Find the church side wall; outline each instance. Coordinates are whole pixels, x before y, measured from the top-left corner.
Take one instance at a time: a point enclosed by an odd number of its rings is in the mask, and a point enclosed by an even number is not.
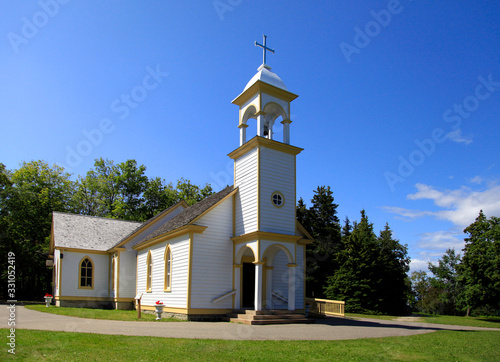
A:
[[[108,255],[99,254],[85,253],[62,251],[63,257],[61,260],[62,268],[61,289],[61,296],[97,297],[108,297],[109,269],[109,259]],[[87,256],[92,260],[94,268],[94,289],[87,289],[79,288],[80,264],[81,260]]]
[[[233,242],[229,239],[232,237],[232,198],[228,198],[196,222],[197,225],[207,226],[207,229],[201,234],[194,234],[193,245],[192,277],[191,284],[191,308],[212,309],[232,309],[232,298],[228,297],[214,304],[213,300],[223,295],[232,291]]]
[[[187,308],[187,302],[188,267],[189,255],[189,235],[186,234],[155,245],[148,249],[144,249],[138,252],[137,263],[138,267],[137,272],[137,293],[143,293],[141,304],[144,306],[154,306],[157,300],[163,302],[166,308],[170,307],[175,308]],[[164,258],[165,252],[165,247],[170,244],[172,255],[172,286],[170,292],[164,291],[164,282],[165,262]],[[147,256],[150,249],[151,251],[153,265],[152,292],[146,292]]]
[[[257,166],[258,162],[257,157],[257,149],[255,149],[246,154],[235,161],[235,187],[239,187],[239,189],[236,198],[235,222],[236,220],[236,235],[241,235],[252,232],[257,231]]]
[[[119,284],[119,298],[134,298],[136,294],[136,266],[137,260],[136,256],[137,254],[135,250],[130,250],[128,251],[121,251],[119,255],[119,276],[118,280]]]
[[[290,154],[263,147],[261,148],[260,173],[260,227],[261,231],[287,234],[291,235],[295,235],[295,207],[296,203],[295,176],[295,156]],[[271,197],[274,191],[280,191],[285,196],[285,202],[283,206],[279,208],[273,205]]]

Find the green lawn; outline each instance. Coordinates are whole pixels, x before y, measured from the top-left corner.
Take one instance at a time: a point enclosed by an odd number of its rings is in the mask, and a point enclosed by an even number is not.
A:
[[[48,308],[44,305],[26,305],[25,308],[37,311],[68,316],[95,319],[117,320],[126,321],[155,321],[156,315],[143,313],[141,319],[137,319],[137,311],[129,310],[107,310],[101,309],[79,308],[59,307],[51,306]],[[169,322],[180,321],[179,319],[169,318],[164,318],[160,321],[165,321]]]
[[[434,315],[420,315],[419,319],[414,322],[431,323],[453,325],[494,328],[500,328],[500,317],[472,317],[456,316]],[[345,316],[349,318],[365,318],[389,320],[395,320],[401,316],[377,315],[360,314],[350,313],[346,313]]]
[[[459,325],[468,326],[479,327],[500,328],[500,317],[466,317],[462,316],[430,315],[426,315],[420,318],[422,321],[428,323],[433,323],[453,325]]]
[[[111,360],[229,360],[357,360],[361,361],[372,360],[445,360],[496,361],[500,360],[500,332],[482,331],[461,332],[455,331],[443,331],[407,337],[395,337],[338,341],[241,341],[182,339],[172,339],[153,337],[138,337],[59,332],[51,332],[32,330],[16,330],[16,356],[8,355],[6,343],[0,355],[1,360],[18,358],[32,360],[51,360],[55,361],[92,360],[104,361]],[[1,329],[2,335],[8,336],[7,329]]]

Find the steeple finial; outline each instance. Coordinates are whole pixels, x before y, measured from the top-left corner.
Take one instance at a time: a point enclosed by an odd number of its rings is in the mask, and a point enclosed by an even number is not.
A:
[[[263,45],[258,43],[259,42],[255,41],[255,46],[259,46],[259,47],[263,48],[263,63],[259,69],[263,67],[270,69],[270,68],[266,63],[266,51],[269,51],[273,53],[274,55],[275,51],[276,50],[267,47],[267,36],[265,35],[263,35]]]

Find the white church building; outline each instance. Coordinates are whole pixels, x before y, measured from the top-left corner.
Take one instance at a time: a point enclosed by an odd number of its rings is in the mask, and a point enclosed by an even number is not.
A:
[[[290,145],[290,103],[298,96],[289,92],[281,78],[270,70],[264,59],[263,63],[241,93],[233,101],[239,108],[239,147],[227,155],[234,161],[234,184],[191,206],[182,201],[143,223],[54,212],[51,231],[50,254],[53,259],[53,295],[57,306],[106,307],[121,309],[133,309],[139,296],[142,310],[154,310],[157,300],[165,304],[164,311],[193,320],[208,316],[216,316],[243,309],[303,311],[305,306],[305,263],[306,245],[312,242],[312,238],[296,220],[296,157],[303,149]],[[283,126],[283,140],[273,140],[273,127],[280,118]],[[257,123],[257,135],[247,141],[246,129],[249,121]],[[264,53],[268,50],[264,42]]]

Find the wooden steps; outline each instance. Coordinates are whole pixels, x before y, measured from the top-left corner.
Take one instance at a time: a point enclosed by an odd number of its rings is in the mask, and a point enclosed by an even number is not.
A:
[[[314,320],[306,318],[303,314],[285,310],[265,310],[261,311],[249,310],[241,310],[228,314],[228,321],[250,325],[258,325],[283,324],[314,323]]]

